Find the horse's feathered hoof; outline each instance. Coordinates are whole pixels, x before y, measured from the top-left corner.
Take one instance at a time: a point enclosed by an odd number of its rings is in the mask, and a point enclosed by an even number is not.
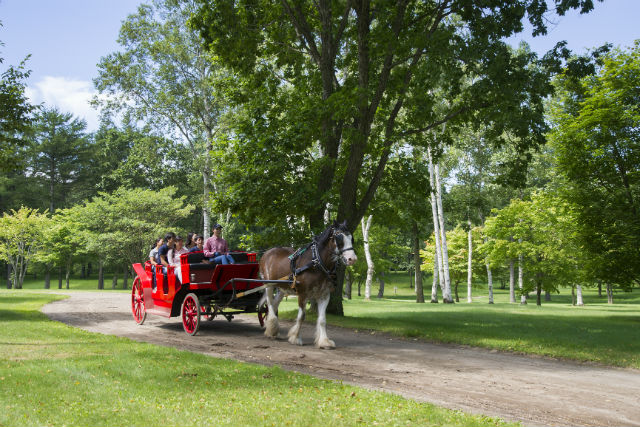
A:
[[[333,349],[336,347],[334,341],[327,339],[326,339],[316,343],[316,347],[322,349]]]
[[[303,346],[303,342],[301,338],[300,337],[290,336],[288,339],[289,343],[293,345]]]

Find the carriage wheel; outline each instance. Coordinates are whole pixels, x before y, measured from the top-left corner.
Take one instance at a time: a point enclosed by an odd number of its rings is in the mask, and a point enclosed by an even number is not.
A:
[[[198,331],[200,324],[201,308],[198,297],[193,293],[188,293],[182,304],[181,311],[181,315],[184,331],[190,335],[195,335]]]
[[[258,306],[258,308],[257,313],[259,322],[261,327],[265,327],[265,320],[268,314],[268,307],[266,302],[265,302]]]
[[[147,312],[146,311],[143,294],[141,280],[137,275],[133,282],[132,289],[132,312],[135,322],[140,325],[143,324],[146,319]]]

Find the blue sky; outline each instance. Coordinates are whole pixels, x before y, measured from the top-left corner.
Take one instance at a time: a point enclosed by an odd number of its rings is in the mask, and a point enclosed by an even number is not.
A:
[[[30,96],[34,102],[43,102],[49,106],[56,106],[63,111],[72,113],[87,120],[89,130],[95,130],[98,124],[97,113],[87,103],[94,93],[92,79],[97,76],[96,65],[101,57],[118,49],[117,38],[121,22],[130,14],[135,12],[141,1],[137,0],[0,0],[0,19],[3,25],[0,29],[0,40],[6,45],[0,48],[0,56],[6,60],[0,69],[5,69],[7,64],[17,65],[28,53],[32,55],[26,66],[33,71],[28,83]],[[535,52],[542,54],[561,40],[567,40],[570,49],[580,52],[607,42],[622,46],[630,46],[635,39],[640,38],[640,0],[605,0],[604,4],[597,2],[594,11],[587,15],[572,12],[563,17],[552,18],[548,36],[534,38],[530,37],[530,28],[509,40],[515,45],[521,40],[527,41]]]

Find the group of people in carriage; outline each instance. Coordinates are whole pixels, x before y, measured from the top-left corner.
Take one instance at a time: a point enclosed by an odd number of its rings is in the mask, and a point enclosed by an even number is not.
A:
[[[206,263],[223,264],[234,264],[234,259],[229,253],[228,245],[226,240],[222,238],[222,226],[216,223],[213,228],[213,235],[205,241],[203,236],[192,232],[187,233],[186,243],[182,237],[177,235],[173,232],[169,232],[162,238],[157,239],[148,256],[148,261],[151,265],[153,281],[153,288],[156,289],[155,276],[156,270],[161,268],[165,278],[169,267],[172,266],[177,280],[182,284],[182,272],[180,266],[180,258],[182,254],[197,252],[202,252],[204,257],[202,262]]]

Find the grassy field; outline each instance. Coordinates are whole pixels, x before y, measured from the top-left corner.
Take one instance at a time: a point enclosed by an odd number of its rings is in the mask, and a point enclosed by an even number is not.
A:
[[[116,337],[86,332],[47,319],[38,309],[44,304],[64,296],[28,292],[0,290],[0,426],[54,425],[131,426],[213,425],[218,426],[344,426],[367,425],[402,426],[407,425],[488,426],[505,425],[500,420],[463,414],[391,395],[289,372],[276,367],[271,368],[219,359]]]
[[[397,273],[387,278],[385,298],[377,300],[377,283],[372,290],[373,298],[369,302],[357,296],[357,289],[353,293],[353,299],[344,301],[345,318],[328,316],[328,322],[357,329],[384,331],[400,336],[437,342],[463,344],[507,351],[594,362],[610,365],[640,369],[640,292],[636,288],[632,293],[617,292],[614,297],[614,304],[608,306],[606,297],[598,297],[596,289],[584,289],[584,307],[571,306],[571,289],[563,289],[560,295],[552,295],[552,302],[543,302],[541,307],[535,306],[535,298],[526,305],[508,303],[508,290],[494,289],[495,304],[489,306],[486,286],[482,289],[474,289],[475,296],[472,304],[466,303],[466,285],[460,289],[461,302],[456,304],[417,304],[406,273]],[[295,317],[296,303],[295,299],[290,298],[281,305],[280,315],[290,318]],[[428,281],[429,288],[424,290],[429,301],[431,281]]]
[[[97,275],[93,275],[86,278],[72,277],[70,280],[69,290],[79,290],[98,291],[98,280]],[[23,289],[36,290],[40,290],[44,289],[44,277],[41,275],[34,279],[32,275],[27,275],[23,284]],[[130,292],[131,287],[134,277],[129,277],[128,282],[128,289],[124,291],[123,286],[122,275],[119,275],[117,284],[116,291],[123,291]],[[105,274],[104,283],[105,291],[112,291],[112,274]],[[51,276],[50,289],[52,290],[58,290],[58,278]],[[66,290],[66,283],[63,277],[62,290]],[[6,281],[3,280],[3,285],[6,285]]]

